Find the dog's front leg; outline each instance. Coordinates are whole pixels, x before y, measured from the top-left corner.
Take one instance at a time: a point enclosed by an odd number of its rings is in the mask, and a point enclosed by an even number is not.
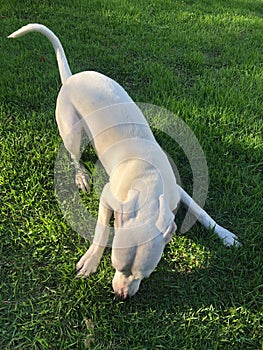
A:
[[[97,223],[95,231],[95,235],[92,244],[86,253],[82,257],[77,264],[76,268],[78,277],[87,276],[95,272],[98,266],[103,254],[104,250],[107,245],[109,236],[109,222],[112,215],[112,210],[107,204],[103,203],[102,198],[99,207],[99,211]]]

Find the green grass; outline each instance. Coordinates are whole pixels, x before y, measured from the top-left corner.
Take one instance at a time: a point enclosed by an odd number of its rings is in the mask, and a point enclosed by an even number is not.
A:
[[[262,92],[263,56],[263,5],[261,0],[177,1],[167,0],[129,1],[125,0],[95,1],[78,0],[68,1],[25,1],[6,0],[1,3],[0,58],[1,62],[0,171],[1,198],[0,243],[1,259],[0,264],[0,349],[155,349],[263,349],[263,233],[262,138],[263,96]],[[183,119],[196,134],[205,153],[209,170],[210,184],[205,209],[220,223],[239,235],[243,243],[242,249],[226,249],[213,235],[197,224],[183,236],[176,236],[166,249],[162,260],[151,277],[143,282],[138,295],[125,302],[118,302],[114,297],[111,286],[113,273],[108,249],[96,274],[85,280],[75,279],[75,264],[88,247],[88,243],[69,226],[62,216],[54,192],[54,165],[61,142],[54,118],[55,103],[60,83],[54,52],[46,39],[35,33],[13,41],[6,39],[7,35],[29,22],[43,23],[52,29],[62,41],[73,72],[84,70],[97,70],[109,75],[123,85],[135,101],[149,103],[164,107]],[[182,152],[170,149],[186,187],[191,187],[191,172]]]

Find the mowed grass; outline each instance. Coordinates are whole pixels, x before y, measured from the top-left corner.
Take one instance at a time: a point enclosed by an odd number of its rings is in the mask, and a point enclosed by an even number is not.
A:
[[[0,247],[1,251],[0,272],[0,349],[161,349],[263,349],[263,200],[262,180],[263,54],[263,3],[258,0],[199,1],[143,0],[139,2],[123,0],[97,1],[5,1],[1,3],[0,56],[1,60],[0,173],[1,196]],[[137,295],[122,303],[115,299],[111,285],[114,272],[111,266],[110,250],[106,251],[97,273],[84,280],[75,278],[75,264],[90,244],[69,226],[61,212],[54,193],[54,165],[61,143],[54,117],[56,97],[60,86],[60,81],[53,49],[46,39],[37,33],[12,41],[5,38],[12,32],[31,21],[45,24],[57,34],[63,43],[72,71],[93,70],[100,71],[118,81],[136,101],[162,106],[183,119],[195,133],[205,153],[210,177],[209,192],[205,208],[218,222],[239,235],[244,247],[238,249],[226,249],[214,235],[197,224],[185,235],[177,235],[166,248],[162,260],[151,277],[143,282]],[[185,187],[191,188],[191,169],[182,151],[170,142],[168,150],[176,163]],[[83,196],[84,205],[92,202],[92,194]],[[185,214],[182,209],[179,218]]]

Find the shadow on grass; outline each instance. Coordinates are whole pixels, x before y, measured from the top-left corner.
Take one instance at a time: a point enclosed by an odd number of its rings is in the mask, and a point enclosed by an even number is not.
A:
[[[153,349],[164,346],[172,348],[177,346],[181,348],[196,348],[200,347],[209,348],[223,345],[237,349],[244,345],[251,349],[260,345],[260,319],[258,312],[261,305],[262,286],[258,278],[260,277],[256,262],[248,264],[252,255],[242,249],[236,250],[223,248],[217,241],[210,256],[208,267],[188,269],[185,265],[185,271],[178,272],[175,264],[167,261],[171,253],[168,246],[166,250],[168,257],[159,264],[157,271],[153,273],[149,279],[144,280],[137,295],[123,303],[108,297],[101,302],[108,306],[101,309],[95,315],[87,314],[92,320],[93,324],[92,335],[95,344],[108,348],[106,339],[118,346],[136,348],[135,344],[143,349]],[[97,291],[92,297],[91,303],[99,304],[106,292],[101,293]],[[97,323],[102,319],[106,322],[104,327]]]

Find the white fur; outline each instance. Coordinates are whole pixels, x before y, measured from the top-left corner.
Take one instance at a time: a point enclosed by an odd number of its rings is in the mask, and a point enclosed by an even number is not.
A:
[[[113,287],[116,294],[122,298],[133,295],[137,292],[142,279],[149,276],[159,262],[165,245],[171,238],[176,228],[172,211],[176,208],[180,199],[186,205],[206,228],[213,228],[216,234],[222,239],[224,244],[228,246],[239,244],[236,236],[220,226],[203,210],[196,204],[186,192],[177,185],[171,166],[165,154],[157,143],[142,113],[124,89],[113,80],[97,72],[84,72],[72,75],[62,46],[58,38],[45,26],[38,24],[29,24],[10,35],[9,38],[16,38],[32,31],[40,32],[50,40],[55,50],[62,83],[62,87],[57,98],[56,117],[59,130],[64,143],[71,156],[76,169],[76,185],[83,190],[87,190],[89,186],[89,180],[86,170],[79,164],[81,136],[84,130],[89,134],[98,155],[109,176],[109,182],[105,187],[101,195],[98,219],[94,240],[89,249],[77,264],[78,276],[86,276],[95,271],[99,263],[108,240],[109,231],[108,227],[110,219],[113,213],[115,217],[115,234],[112,251],[112,263],[116,270],[113,282]]]

